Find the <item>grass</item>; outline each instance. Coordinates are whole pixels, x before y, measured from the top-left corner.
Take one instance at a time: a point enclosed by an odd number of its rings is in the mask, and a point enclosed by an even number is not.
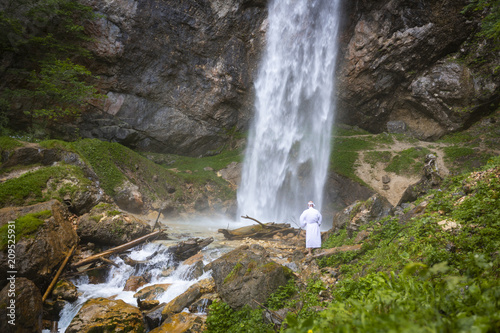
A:
[[[423,169],[425,156],[432,152],[426,148],[412,148],[404,150],[398,153],[392,158],[390,162],[384,170],[388,172],[392,172],[401,175],[408,175],[417,174]]]
[[[37,230],[44,224],[44,220],[52,216],[52,212],[50,210],[46,210],[35,213],[27,214],[15,220],[15,238],[16,244],[21,238],[30,237],[34,237]],[[4,250],[7,248],[8,240],[8,231],[9,225],[5,223],[0,229],[0,250]]]
[[[62,199],[66,193],[71,194],[79,188],[85,190],[86,186],[90,184],[90,180],[85,177],[81,169],[75,166],[67,165],[60,165],[56,166],[51,166],[26,173],[17,178],[10,179],[0,184],[0,206],[7,207],[5,206],[15,205],[19,206],[32,204],[49,200],[53,198]],[[57,189],[57,185],[66,179],[75,179],[78,185],[67,185]],[[50,179],[52,186],[48,188],[47,185]]]
[[[373,168],[375,167],[377,163],[388,163],[391,161],[392,153],[389,151],[368,151],[364,153],[365,161],[371,165],[372,169]]]

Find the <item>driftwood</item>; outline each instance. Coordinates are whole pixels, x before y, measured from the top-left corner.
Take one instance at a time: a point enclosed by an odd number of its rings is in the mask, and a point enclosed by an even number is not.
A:
[[[242,216],[241,218],[250,219],[258,223],[258,225],[253,225],[240,228],[232,230],[226,229],[219,229],[218,232],[223,234],[226,239],[231,240],[241,240],[247,238],[260,239],[271,238],[275,235],[281,233],[284,235],[290,233],[295,233],[295,229],[290,227],[290,224],[286,223],[278,223],[270,222],[265,224],[261,222],[254,218],[246,216]]]
[[[93,262],[107,256],[125,251],[131,248],[148,240],[153,237],[160,235],[164,231],[158,230],[151,233],[131,241],[127,243],[113,248],[92,256],[88,257],[77,262],[71,265],[72,268],[76,268]]]
[[[187,259],[191,257],[197,253],[202,249],[212,243],[214,239],[211,237],[200,240],[199,238],[193,238],[186,241],[179,242],[177,245],[169,247],[168,251],[172,253],[174,260],[178,261],[182,261]]]
[[[74,251],[76,247],[76,243],[70,250],[63,262],[56,273],[56,274],[53,279],[42,298],[42,304],[46,300],[56,283],[60,275]]]

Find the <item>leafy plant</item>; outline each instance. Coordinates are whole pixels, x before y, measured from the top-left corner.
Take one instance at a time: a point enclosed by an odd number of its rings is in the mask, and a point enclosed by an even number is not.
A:
[[[217,333],[237,333],[266,332],[274,332],[272,325],[263,323],[262,318],[262,310],[258,309],[252,310],[248,305],[238,311],[232,310],[230,306],[221,301],[215,301],[209,306],[206,324],[207,322],[207,328],[206,332]]]

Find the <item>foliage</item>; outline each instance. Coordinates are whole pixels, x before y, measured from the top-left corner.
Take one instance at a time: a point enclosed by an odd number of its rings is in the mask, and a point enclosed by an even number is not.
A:
[[[14,149],[14,148],[22,146],[22,144],[17,140],[13,138],[6,136],[0,136],[0,152],[7,151]]]
[[[482,16],[481,36],[496,41],[500,41],[500,0],[472,0],[470,4],[469,4],[464,8],[463,12],[466,12],[470,10],[475,11],[479,11],[486,14]]]
[[[62,200],[65,194],[71,194],[78,189],[83,189],[91,183],[83,174],[82,170],[75,166],[67,165],[63,165],[52,166],[33,171],[28,172],[17,178],[7,180],[0,184],[0,206],[18,205],[18,206],[31,204],[46,201],[52,198],[56,198]],[[62,184],[69,179],[74,179],[77,185],[68,185],[58,188],[58,184]],[[51,184],[48,186],[49,179]]]
[[[96,18],[91,8],[76,1],[66,0],[8,0],[0,14],[0,27],[3,32],[0,41],[0,51],[11,54],[19,61],[13,62],[5,73],[9,79],[7,87],[0,94],[0,105],[4,123],[6,111],[12,112],[15,105],[22,105],[24,113],[30,115],[35,123],[44,124],[71,121],[80,114],[83,104],[92,99],[96,100],[103,98],[88,80],[93,78],[89,70],[75,63],[74,59],[90,56],[90,52],[83,47],[84,43],[90,40],[84,32],[83,21]]]
[[[242,309],[238,311],[232,310],[229,305],[221,301],[214,301],[209,307],[208,312],[209,314],[206,321],[207,325],[207,329],[206,332],[213,333],[231,333],[274,332],[271,325],[263,323],[262,318],[262,310],[259,309],[253,310],[247,305]]]
[[[487,165],[475,171],[446,179],[441,188],[418,200],[415,205],[427,203],[426,210],[407,221],[397,216],[390,216],[378,221],[371,222],[368,227],[372,232],[359,251],[339,254],[317,260],[320,267],[337,267],[337,283],[326,287],[331,295],[331,301],[326,304],[317,297],[318,291],[291,284],[283,287],[270,297],[267,304],[273,308],[291,308],[281,328],[282,332],[493,332],[500,330],[500,259],[497,252],[500,247],[500,157],[491,158]],[[336,247],[352,242],[347,236],[346,230],[342,229],[323,243],[323,248]],[[301,303],[328,307],[317,313],[300,308]],[[320,278],[308,282],[321,284]],[[454,226],[446,230],[448,224]]]
[[[16,243],[22,238],[31,236],[44,224],[44,220],[52,216],[52,212],[50,210],[40,211],[41,212],[27,214],[16,219],[15,222],[15,239]],[[4,224],[4,225],[0,227],[0,250],[5,250],[7,246],[8,242],[8,224]]]

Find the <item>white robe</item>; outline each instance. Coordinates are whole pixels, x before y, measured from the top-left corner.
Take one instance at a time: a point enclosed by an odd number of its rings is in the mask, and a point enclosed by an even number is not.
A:
[[[322,220],[322,216],[319,211],[313,208],[314,207],[310,207],[301,214],[300,219],[300,224],[301,228],[306,228],[306,248],[321,248],[321,238],[320,227]]]

